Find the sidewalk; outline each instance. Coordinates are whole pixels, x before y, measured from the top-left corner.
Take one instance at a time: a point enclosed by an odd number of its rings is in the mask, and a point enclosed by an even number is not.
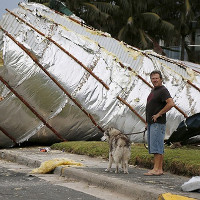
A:
[[[81,155],[71,154],[64,152],[56,150],[51,150],[48,152],[40,152],[40,147],[31,147],[29,148],[23,148],[1,149],[0,152],[0,158],[3,159],[25,165],[30,167],[35,168],[39,167],[42,162],[56,158],[60,158],[71,159],[84,165],[81,167],[69,167],[63,166],[57,167],[54,171],[54,173],[67,178],[71,178],[87,182],[92,185],[96,185],[96,186],[109,189],[110,191],[119,192],[128,196],[133,196],[133,199],[144,200],[158,200],[159,194],[170,193],[196,199],[200,199],[200,193],[194,192],[185,192],[181,191],[181,185],[186,182],[191,178],[171,174],[167,173],[161,176],[146,176],[142,175],[149,170],[131,166],[130,166],[129,170],[129,174],[115,174],[114,171],[109,173],[104,171],[107,166],[108,162],[102,159],[98,158],[91,158],[87,156]]]

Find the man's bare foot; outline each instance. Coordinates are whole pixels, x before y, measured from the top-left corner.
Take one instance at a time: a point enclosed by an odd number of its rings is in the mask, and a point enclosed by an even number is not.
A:
[[[160,176],[165,174],[163,173],[150,173],[148,172],[143,174],[146,176]]]
[[[144,175],[148,176],[155,175],[159,175],[157,176],[162,175],[165,173],[163,171],[159,171],[151,170],[146,173],[144,173]]]

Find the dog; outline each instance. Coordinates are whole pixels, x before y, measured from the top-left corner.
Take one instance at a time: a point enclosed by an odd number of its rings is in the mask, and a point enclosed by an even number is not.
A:
[[[122,168],[125,174],[128,174],[128,162],[130,158],[131,154],[131,143],[129,138],[121,132],[118,130],[112,127],[113,128],[108,128],[104,133],[104,139],[105,137],[109,144],[109,163],[108,167],[105,171],[109,172],[111,169],[113,161],[115,162],[116,166],[116,168],[115,173],[119,173],[119,164],[121,163]]]

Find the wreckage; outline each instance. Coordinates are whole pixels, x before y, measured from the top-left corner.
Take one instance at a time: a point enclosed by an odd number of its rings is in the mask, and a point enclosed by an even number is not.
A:
[[[182,62],[159,55],[151,51],[143,51],[116,40],[106,33],[97,30],[84,24],[82,20],[73,15],[66,16],[40,4],[32,3],[22,3],[15,9],[7,12],[0,21],[0,46],[3,62],[0,68],[0,95],[2,99],[0,103],[0,147],[11,147],[27,141],[39,144],[50,144],[61,141],[70,140],[99,140],[102,136],[103,131],[108,127],[112,126],[126,133],[139,132],[145,129],[145,112],[146,98],[152,88],[149,75],[152,70],[157,69],[161,71],[165,80],[164,84],[169,90],[176,105],[167,115],[167,139],[176,130],[180,122],[188,117],[200,112],[200,71],[196,68]],[[142,133],[137,135],[131,135],[131,141],[142,141]]]

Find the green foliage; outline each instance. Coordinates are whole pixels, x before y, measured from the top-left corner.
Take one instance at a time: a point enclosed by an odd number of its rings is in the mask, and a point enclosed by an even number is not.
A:
[[[28,2],[34,2],[38,3],[43,4],[49,3],[50,0],[28,0]]]
[[[187,176],[200,176],[200,148],[183,147],[178,149],[171,149],[166,146],[164,157],[164,170],[175,174]],[[105,159],[108,159],[109,148],[107,142],[100,142],[78,141],[76,142],[64,142],[53,144],[50,148],[77,154],[86,155],[93,157],[101,157]],[[132,145],[131,152],[131,158],[128,164],[134,165],[138,165],[139,167],[143,167],[151,169],[153,166],[153,156],[148,154],[148,152],[142,144],[136,144]]]
[[[189,176],[198,175],[200,175],[200,149],[195,149],[188,147],[184,147],[176,149],[171,149],[167,148],[166,150],[165,157],[166,163],[165,161],[164,169],[173,173],[177,174],[181,174]]]
[[[65,142],[57,143],[51,146],[52,149],[56,149],[68,152],[73,153],[84,155],[87,155],[91,157],[97,157],[108,158],[108,154],[109,148],[108,150],[108,145],[105,144],[107,143],[101,142],[90,142],[80,141],[77,141],[73,142]]]
[[[59,0],[66,4],[67,8],[72,12],[84,20],[87,24],[92,26],[97,29],[110,33],[114,37],[140,49],[148,49],[153,48],[158,53],[163,53],[161,47],[157,48],[160,39],[165,42],[165,47],[170,46],[179,46],[181,43],[181,59],[184,60],[184,49],[186,49],[189,59],[189,61],[194,62],[198,55],[195,55],[194,48],[190,48],[185,40],[186,37],[192,35],[191,40],[191,44],[195,43],[194,35],[200,23],[200,14],[199,16],[200,5],[199,0],[161,0],[121,0],[100,0],[102,1],[94,0]],[[46,4],[52,0],[27,0],[30,2],[34,2]]]

